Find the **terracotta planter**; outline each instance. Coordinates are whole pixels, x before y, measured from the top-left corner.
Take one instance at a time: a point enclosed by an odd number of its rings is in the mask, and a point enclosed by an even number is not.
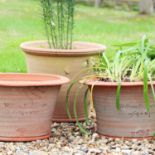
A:
[[[72,80],[78,72],[79,72],[83,69],[89,66],[89,61],[90,57],[94,56],[98,56],[99,54],[105,50],[105,46],[99,44],[91,43],[79,42],[75,42],[73,45],[74,48],[71,50],[67,50],[49,49],[46,41],[36,41],[34,42],[29,42],[21,44],[21,47],[26,54],[26,57],[28,65],[28,72],[35,73],[51,73],[58,74],[66,76],[70,79]],[[65,121],[66,122],[70,122],[75,121],[73,113],[73,102],[76,90],[79,85],[76,85],[72,91],[70,97],[70,111],[72,115],[73,119],[69,121],[69,119],[66,112],[66,103],[65,101],[68,84],[61,88],[56,105],[56,106],[53,117],[53,121],[61,122]],[[79,120],[84,120],[83,101],[83,95],[86,89],[87,88],[83,88],[81,91],[80,97],[78,101],[77,113],[78,113]]]
[[[48,138],[51,133],[51,121],[52,115],[55,105],[57,96],[59,91],[62,84],[69,82],[67,78],[61,76],[53,75],[29,74],[0,74],[0,141],[29,141]]]
[[[143,84],[142,82],[126,83],[122,83],[121,92],[121,110],[119,111],[116,110],[116,91],[117,85],[116,83],[102,82],[96,82],[95,85],[93,92],[93,95],[95,107],[97,118],[97,132],[102,135],[107,136],[114,137],[135,138],[152,138],[154,133],[155,133],[155,104],[153,100],[151,90],[150,92],[150,96],[151,110],[148,114],[146,111],[144,99],[143,94]],[[87,84],[90,86],[95,82],[90,80]]]

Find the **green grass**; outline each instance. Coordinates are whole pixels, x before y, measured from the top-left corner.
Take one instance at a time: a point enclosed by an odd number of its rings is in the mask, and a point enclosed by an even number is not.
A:
[[[39,40],[46,39],[44,32],[44,26],[42,20],[41,12],[41,8],[38,0],[0,0],[0,72],[26,72],[26,63],[24,55],[21,50],[19,46],[21,42],[32,40]],[[105,44],[109,47],[114,44],[119,43],[122,41],[126,41],[135,40],[146,34],[151,38],[155,39],[155,16],[147,17],[149,16],[141,16],[136,12],[131,12],[121,11],[109,9],[98,9],[79,5],[78,4],[76,8],[76,12],[75,31],[74,40],[88,41],[101,43]]]

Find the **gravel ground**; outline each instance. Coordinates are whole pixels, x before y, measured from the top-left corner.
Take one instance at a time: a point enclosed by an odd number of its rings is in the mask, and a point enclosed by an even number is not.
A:
[[[89,135],[82,136],[77,126],[73,123],[54,123],[52,126],[52,132],[53,136],[47,140],[39,140],[34,142],[24,143],[8,143],[0,142],[0,155],[155,155],[155,141],[151,140],[144,140],[140,141],[136,140],[127,141],[122,139],[115,139],[115,140],[111,138],[101,137],[96,133],[93,130],[94,123],[90,123],[89,127],[88,125],[87,128],[93,133],[88,136]]]

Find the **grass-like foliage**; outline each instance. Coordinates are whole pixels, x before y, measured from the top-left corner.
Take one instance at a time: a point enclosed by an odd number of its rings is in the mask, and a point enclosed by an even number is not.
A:
[[[123,82],[130,82],[143,81],[144,87],[143,89],[144,97],[145,102],[147,111],[150,111],[150,105],[148,93],[148,86],[149,82],[150,82],[154,99],[155,99],[155,95],[154,91],[153,82],[155,79],[155,47],[145,35],[140,41],[135,42],[116,45],[119,49],[115,55],[112,59],[108,58],[105,53],[102,55],[99,60],[97,60],[93,66],[93,75],[100,78],[98,79],[100,80],[114,82],[118,82],[118,86],[116,94],[116,106],[119,111],[120,109],[120,104],[121,84]]]
[[[122,82],[135,82],[139,81],[143,82],[143,94],[147,112],[151,111],[150,110],[149,90],[148,88],[150,84],[151,86],[152,94],[155,101],[155,92],[153,84],[153,82],[155,79],[155,45],[151,43],[151,41],[145,36],[143,36],[141,40],[134,42],[126,43],[118,45],[115,45],[117,49],[115,54],[112,58],[108,57],[104,52],[99,58],[100,59],[92,59],[91,63],[92,65],[87,71],[87,76],[83,77],[82,79],[83,83],[88,80],[92,79],[96,79],[91,89],[91,95],[92,97],[93,89],[97,81],[111,82],[115,82],[118,84],[116,92],[116,107],[119,111],[120,110],[120,106],[121,100],[120,101],[121,90],[121,86]],[[84,107],[86,107],[86,100],[84,103]],[[69,95],[69,91],[67,95],[68,97]],[[71,87],[70,90],[71,92]]]
[[[41,4],[43,9],[43,15],[45,26],[46,33],[48,41],[49,46],[50,48],[61,49],[71,49],[72,47],[73,34],[74,18],[74,0],[41,0]]]

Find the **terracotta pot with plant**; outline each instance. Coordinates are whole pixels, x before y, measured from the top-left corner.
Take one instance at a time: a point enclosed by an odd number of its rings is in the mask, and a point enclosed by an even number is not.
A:
[[[107,136],[113,137],[134,138],[153,138],[155,131],[155,81],[155,46],[144,36],[141,41],[138,41],[134,43],[127,43],[119,45],[119,49],[113,58],[110,58],[104,54],[98,59],[92,62],[92,71],[90,75],[82,79],[82,83],[83,82],[88,85],[91,92],[91,97],[95,107],[97,122],[97,132],[102,135]],[[80,128],[82,129],[81,124],[78,123]],[[75,117],[76,115],[76,108],[75,109]]]
[[[93,56],[97,56],[105,50],[105,46],[98,44],[94,43],[82,42],[73,42],[73,37],[74,15],[74,0],[63,1],[61,0],[56,1],[54,0],[41,0],[43,10],[43,14],[46,32],[48,41],[35,41],[23,43],[22,42],[21,47],[26,54],[26,57],[28,65],[28,72],[35,73],[52,73],[57,74],[64,75],[71,79],[73,79],[80,70],[89,66],[89,59]],[[72,120],[67,117],[65,96],[66,96],[68,85],[64,85],[59,94],[55,110],[53,117],[53,121],[75,121],[73,113],[73,102],[76,90],[78,85],[75,86],[70,95],[70,104],[69,109],[71,112]],[[81,91],[81,97],[78,101],[79,103],[77,109],[78,116],[80,120],[84,120],[83,102],[82,98],[85,91],[85,87]]]
[[[9,73],[5,74],[0,74],[0,141],[30,141],[49,138],[51,134],[51,130],[52,114],[53,113],[57,98],[61,85],[65,84],[69,82],[68,78],[63,77],[63,76],[43,74],[24,74]]]

